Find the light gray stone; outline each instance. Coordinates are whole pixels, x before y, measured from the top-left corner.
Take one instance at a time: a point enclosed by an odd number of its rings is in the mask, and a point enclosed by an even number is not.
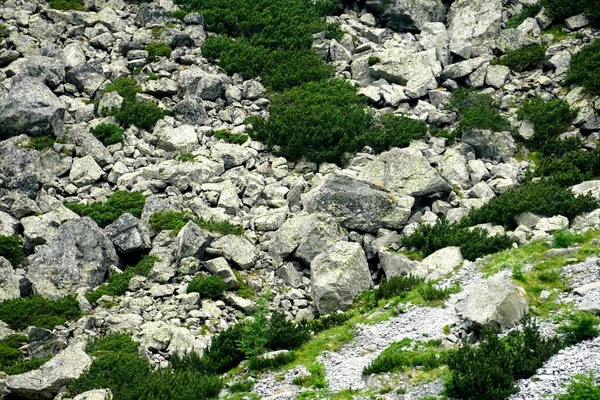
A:
[[[212,274],[217,275],[223,279],[227,285],[229,290],[237,289],[239,286],[237,279],[233,271],[230,267],[228,262],[224,257],[220,257],[215,259],[210,260],[203,263],[204,268]]]
[[[490,130],[482,130],[472,129],[463,133],[462,142],[472,146],[475,150],[477,157],[489,160],[502,161],[507,161],[516,153],[516,145],[514,140],[509,132],[494,132]]]
[[[210,246],[211,251],[215,254],[219,254],[223,256],[228,260],[230,260],[243,269],[249,269],[253,267],[257,259],[257,254],[255,246],[247,239],[240,235],[229,234],[213,242]]]
[[[104,171],[102,169],[90,155],[80,158],[74,159],[69,175],[69,179],[75,186],[80,187],[92,184],[100,179],[104,175]]]
[[[107,236],[113,243],[117,251],[124,254],[135,253],[150,249],[151,245],[149,230],[146,224],[139,219],[128,213],[124,213],[111,224],[106,227],[104,231]]]

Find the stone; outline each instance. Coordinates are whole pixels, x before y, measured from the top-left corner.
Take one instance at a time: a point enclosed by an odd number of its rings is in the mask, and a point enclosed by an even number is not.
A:
[[[32,283],[34,292],[46,298],[55,299],[66,295],[73,294],[80,288],[94,288],[105,281],[110,267],[118,264],[119,260],[113,244],[91,218],[85,217],[65,222],[59,229],[55,238],[51,243],[40,247],[36,253],[28,257],[29,267],[25,277]]]
[[[187,353],[194,352],[201,356],[203,355],[203,351],[206,347],[206,343],[197,338],[191,333],[189,329],[182,327],[174,327],[172,336],[167,351],[170,355],[177,354],[181,357]]]
[[[292,255],[306,264],[309,265],[315,257],[336,242],[348,239],[348,234],[346,230],[340,226],[336,220],[330,215],[321,213],[314,213],[310,214],[301,214],[287,220],[274,235],[273,239],[268,242],[268,252],[278,265],[286,258]]]
[[[588,194],[592,196],[596,200],[600,201],[600,180],[593,180],[591,181],[586,181],[571,187],[572,192],[576,195],[584,195]]]
[[[118,252],[123,254],[138,253],[142,252],[151,248],[151,244],[148,226],[141,220],[126,212],[120,216],[111,224],[104,229],[105,234],[112,242]]]
[[[193,221],[189,221],[179,232],[175,241],[175,245],[177,249],[177,259],[181,260],[188,257],[194,257],[198,259],[202,259],[204,255],[205,250],[210,244],[213,239],[213,235],[209,232],[198,227]]]
[[[366,181],[338,173],[328,174],[323,183],[304,195],[302,200],[305,208],[308,212],[322,212],[330,214],[340,221],[341,226],[350,229],[374,233],[380,228],[399,229],[403,227],[410,216],[412,207],[414,203],[414,198],[395,194],[377,187]]]
[[[232,261],[242,269],[249,269],[253,267],[257,259],[257,254],[255,246],[247,239],[240,235],[229,234],[214,241],[210,246],[211,252],[214,254],[218,254],[223,256],[228,260]]]
[[[145,323],[141,326],[140,339],[140,346],[150,351],[161,351],[166,350],[169,345],[173,334],[172,327],[164,321],[150,321]]]
[[[230,267],[228,261],[223,257],[219,257],[205,262],[204,261],[203,265],[206,270],[212,274],[221,277],[225,282],[229,290],[237,289],[239,287],[239,283],[233,271]]]
[[[464,58],[470,58],[470,54],[462,52],[465,47],[485,45],[483,46],[491,47],[501,31],[503,4],[502,0],[459,0],[452,3],[447,17],[448,23],[448,30],[450,41],[450,50],[454,53]]]
[[[412,275],[417,269],[419,265],[419,261],[412,260],[404,254],[392,252],[385,249],[380,249],[378,253],[380,265],[384,272],[387,279],[395,276]]]
[[[446,150],[438,166],[438,170],[440,174],[449,185],[457,186],[464,189],[470,187],[470,176],[466,157],[457,149],[451,148]]]
[[[382,153],[362,168],[359,173],[358,177],[363,180],[367,181],[376,186],[382,187],[388,190],[392,193],[416,197],[422,197],[434,195],[440,193],[448,193],[451,189],[449,185],[429,163],[420,150],[413,148],[394,148],[389,151]]]
[[[475,150],[477,157],[489,160],[500,161],[508,161],[516,152],[516,144],[510,132],[494,132],[490,130],[484,130],[472,129],[466,131],[463,133],[462,142],[472,146]]]
[[[495,88],[499,89],[503,87],[509,77],[510,73],[510,68],[502,65],[488,65],[485,81],[486,84]]]
[[[275,231],[286,221],[287,217],[287,208],[283,208],[270,211],[254,218],[252,222],[256,231]]]
[[[226,301],[233,307],[247,314],[251,314],[255,307],[255,303],[252,301],[239,296],[232,293],[227,293],[225,297]]]
[[[100,179],[104,175],[104,171],[102,169],[90,155],[80,158],[74,159],[69,175],[69,179],[75,186],[80,187],[92,184]]]
[[[20,276],[16,273],[11,264],[8,260],[0,256],[0,301],[2,301],[21,297],[20,288]]]
[[[81,92],[87,94],[90,98],[93,97],[100,88],[106,81],[103,68],[104,62],[103,60],[98,60],[96,61],[88,62],[78,67],[73,68],[67,71],[66,76],[66,81],[72,84]]]
[[[25,135],[21,135],[0,142],[0,187],[12,190],[17,190],[23,193],[31,199],[35,199],[41,183],[48,182],[51,178],[52,169],[45,171],[39,152],[27,148],[30,138]]]
[[[482,326],[490,325],[495,329],[499,331],[504,331],[516,326],[528,310],[528,302],[525,296],[525,290],[513,283],[508,272],[501,272],[491,277],[477,285],[467,297],[464,305],[464,309],[460,312],[463,318],[468,325],[476,329]]]
[[[12,81],[12,86],[7,94],[0,95],[0,133],[0,140],[21,134],[26,134],[32,136],[48,135],[57,137],[63,134],[64,128],[64,118],[66,110],[65,106],[40,79],[18,74]]]
[[[13,396],[19,396],[19,398],[35,400],[40,399],[51,399],[58,394],[60,389],[69,381],[79,378],[84,371],[91,365],[92,361],[91,357],[85,353],[83,344],[78,343],[68,347],[37,369],[22,374],[9,376],[6,381],[7,386]]]
[[[66,143],[73,143],[76,147],[77,155],[81,157],[89,155],[97,162],[99,166],[105,166],[109,164],[113,164],[115,161],[113,157],[100,140],[99,140],[90,132],[90,128],[84,124],[79,124],[70,127],[68,131],[64,136]],[[111,92],[108,94],[113,94],[116,92]]]
[[[372,282],[365,254],[362,248],[358,243],[344,242],[337,242],[328,247],[324,252],[314,258],[311,264],[311,290],[315,305],[322,316],[341,310],[347,310],[352,304],[354,297],[371,287]]]
[[[569,228],[569,219],[563,216],[560,215],[552,217],[546,218],[541,218],[535,226],[535,229],[543,232],[552,233],[560,230],[564,230]]]
[[[574,293],[580,296],[585,296],[588,294],[596,292],[600,289],[600,281],[596,281],[598,282],[594,282],[583,285],[573,289],[573,293]]]
[[[490,62],[492,59],[492,57],[486,55],[462,61],[447,65],[443,70],[441,74],[442,79],[455,79],[462,78],[467,76],[485,64]]]
[[[198,142],[198,137],[193,126],[189,125],[184,125],[174,128],[164,123],[157,123],[153,133],[158,137],[157,148],[162,149],[168,152],[185,153],[190,153],[197,149],[199,145]]]
[[[286,263],[276,271],[276,275],[282,279],[286,285],[293,287],[298,287],[302,282],[303,273],[297,270],[293,263]]]
[[[11,236],[15,234],[19,228],[20,224],[18,219],[15,218],[9,214],[3,211],[0,211],[0,236]]]
[[[60,202],[53,204],[48,212],[38,215],[29,216],[22,219],[21,223],[23,227],[24,244],[24,248],[28,250],[33,250],[36,246],[45,244],[53,241],[57,234],[60,226],[64,224],[65,222],[80,218],[77,214],[63,206]]]
[[[242,94],[245,99],[252,100],[256,100],[260,98],[266,97],[266,91],[262,84],[255,80],[248,80],[243,83],[242,88]]]
[[[74,397],[73,400],[113,400],[112,392],[108,389],[97,389],[89,391],[80,394]]]
[[[81,67],[85,65],[87,60],[84,52],[82,46],[78,43],[70,43],[63,47],[62,54],[62,59],[67,69],[72,69]]]
[[[565,19],[565,25],[570,31],[578,30],[585,27],[590,24],[590,20],[588,18],[585,14],[578,14],[580,15],[575,15]]]
[[[413,273],[415,275],[430,280],[435,280],[444,277],[452,272],[461,265],[464,260],[459,247],[452,246],[441,249],[431,254],[424,259]]]
[[[193,125],[203,125],[206,120],[208,119],[208,115],[202,102],[189,99],[185,99],[177,103],[173,108],[172,113],[176,120],[177,120],[184,124]]]
[[[423,25],[420,35],[419,42],[425,49],[435,48],[437,60],[441,62],[442,68],[449,64],[451,55],[448,47],[449,45],[449,40],[447,31],[445,25],[441,22],[428,22]]]

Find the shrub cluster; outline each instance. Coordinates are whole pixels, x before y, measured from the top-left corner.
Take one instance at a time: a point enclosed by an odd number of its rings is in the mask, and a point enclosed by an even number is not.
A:
[[[562,394],[557,397],[557,400],[594,400],[600,398],[600,384],[592,372],[589,372],[587,375],[583,374],[575,375],[569,382],[566,388],[566,393]]]
[[[98,356],[110,352],[114,352],[137,353],[137,345],[132,339],[130,334],[122,333],[111,333],[95,338],[88,342],[86,346],[86,352],[94,356]]]
[[[73,296],[67,296],[54,301],[45,299],[37,294],[29,297],[6,300],[0,303],[0,320],[8,324],[11,329],[20,330],[27,328],[29,326],[34,326],[48,329],[52,329],[56,326],[64,324],[68,320],[78,319],[81,315],[79,304]]]
[[[597,19],[600,18],[600,6],[596,0],[575,0],[567,2],[560,0],[542,0],[541,3],[546,11],[553,17],[560,20],[583,13],[593,19]]]
[[[295,360],[295,354],[292,352],[284,352],[286,353],[281,353],[269,358],[265,357],[253,357],[249,359],[248,366],[249,371],[257,371],[269,369],[275,369],[290,363]]]
[[[363,375],[376,374],[386,372],[395,372],[417,367],[425,371],[428,371],[439,367],[445,364],[448,351],[441,348],[441,341],[436,340],[426,343],[419,343],[412,349],[408,349],[413,342],[409,339],[405,339],[401,341],[393,343],[387,348],[374,360],[367,366],[363,370]]]
[[[199,275],[189,282],[187,288],[187,293],[195,292],[200,294],[201,298],[209,298],[213,299],[218,297],[227,290],[227,285],[221,277],[217,275],[212,275],[208,276],[204,275]]]
[[[166,211],[159,211],[151,215],[149,221],[150,225],[153,230],[158,232],[164,230],[171,230],[173,235],[176,235],[189,221],[193,221],[199,227],[206,230],[216,232],[227,234],[234,234],[239,235],[243,234],[243,228],[240,226],[231,224],[229,221],[222,221],[206,220],[202,218],[197,218],[193,216],[188,212]]]
[[[559,339],[542,337],[535,322],[527,317],[523,322],[522,330],[512,335],[500,338],[490,329],[484,329],[480,343],[476,346],[464,343],[455,351],[448,353],[446,361],[451,373],[445,383],[447,396],[468,400],[503,400],[516,391],[515,382],[520,379],[531,377],[540,366],[563,347]]]
[[[376,121],[363,138],[359,139],[359,144],[368,145],[372,147],[377,151],[381,151],[388,150],[393,147],[405,148],[409,146],[411,141],[421,139],[427,134],[427,125],[425,122],[406,117],[389,114],[384,114]]]
[[[50,8],[58,10],[72,10],[81,11],[85,10],[84,3],[80,0],[52,0],[49,2]]]
[[[148,53],[148,61],[152,62],[153,61],[160,57],[164,57],[169,58],[172,52],[173,51],[171,47],[163,43],[148,43],[144,48]]]
[[[490,95],[477,93],[474,89],[468,89],[460,88],[454,92],[447,106],[448,110],[454,111],[458,113],[460,117],[459,122],[452,133],[452,137],[460,137],[465,131],[473,129],[483,129],[495,131],[505,131],[511,129],[511,124],[507,119],[499,114],[498,107],[496,103]]]
[[[566,324],[559,327],[558,332],[565,334],[565,342],[570,345],[585,340],[591,339],[598,336],[600,333],[598,326],[600,323],[600,319],[593,314],[588,312],[577,312],[570,316],[570,324]]]
[[[160,261],[159,257],[149,255],[142,258],[139,263],[134,266],[128,267],[120,274],[112,272],[109,275],[108,281],[99,286],[94,290],[84,295],[91,304],[96,304],[99,299],[103,296],[119,296],[123,295],[127,292],[131,278],[137,275],[144,276],[148,276],[152,268],[156,262]]]
[[[319,362],[315,362],[307,368],[310,375],[305,375],[297,377],[292,380],[292,383],[304,387],[311,387],[317,389],[325,388],[327,384],[325,373],[325,368],[323,364]]]
[[[218,130],[213,133],[213,137],[216,139],[220,139],[225,141],[229,143],[243,145],[248,139],[248,135],[242,134],[234,134],[227,130]]]
[[[565,188],[549,181],[542,180],[533,182],[528,182],[518,187],[513,188],[491,200],[481,208],[472,211],[460,224],[467,225],[475,225],[488,222],[506,226],[515,226],[514,218],[521,213],[527,211],[546,216],[562,215],[570,219],[582,213],[591,211],[598,208],[598,202],[588,195],[582,196],[575,196],[569,188]]]
[[[7,25],[3,24],[0,24],[0,43],[2,43],[5,38],[9,37],[9,31]]]
[[[352,317],[352,314],[348,312],[344,313],[338,313],[332,314],[309,320],[308,319],[300,321],[300,326],[311,332],[315,334],[332,328],[338,326],[342,325]]]
[[[67,203],[66,207],[78,214],[82,216],[89,216],[101,227],[105,227],[113,222],[123,214],[129,213],[140,219],[146,198],[140,192],[115,191],[104,203],[100,202],[96,202],[89,204],[71,203]]]
[[[525,6],[520,13],[514,15],[510,17],[506,24],[505,29],[513,29],[518,27],[523,22],[528,18],[532,18],[536,16],[540,12],[541,8],[542,8],[540,4],[535,4],[533,5]]]
[[[123,142],[124,138],[122,128],[114,124],[102,123],[90,129],[91,133],[106,146]]]
[[[538,44],[525,46],[519,49],[506,52],[503,56],[492,60],[492,65],[503,65],[509,67],[511,70],[520,72],[541,67],[541,66],[545,60],[546,46]]]
[[[577,234],[571,231],[567,230],[562,230],[554,233],[553,248],[566,248],[571,247],[579,243],[582,243],[585,239],[585,235],[581,234]]]
[[[21,239],[18,235],[4,236],[0,236],[0,256],[3,257],[9,261],[14,268],[23,260],[25,256],[22,248],[22,244]]]
[[[600,95],[600,38],[585,46],[572,57],[569,71],[564,81],[565,86],[574,84],[583,86],[584,90],[595,95]]]
[[[375,291],[374,296],[375,302],[384,299],[390,299],[412,291],[425,282],[423,278],[411,275],[402,275],[391,277],[385,281],[383,281]]]
[[[584,181],[592,179],[600,174],[600,149],[589,150],[573,150],[569,151],[564,154],[554,154],[547,157],[542,157],[535,170],[536,175],[549,178],[553,183],[562,186],[571,186]]]
[[[1,340],[0,341],[0,371],[2,371],[9,375],[14,375],[24,373],[38,368],[48,360],[48,358],[34,359],[24,359],[24,355],[19,348],[28,342],[28,337],[21,335],[12,334]]]
[[[150,101],[142,101],[137,99],[136,95],[142,91],[134,78],[122,77],[124,78],[118,78],[106,87],[104,93],[115,91],[124,99],[120,108],[115,108],[108,110],[100,110],[101,113],[114,116],[117,121],[126,126],[134,125],[140,128],[148,130],[152,129],[158,120],[162,119],[169,112],[159,109],[157,105]]]
[[[28,147],[31,148],[38,150],[42,150],[50,148],[52,148],[56,140],[53,136],[38,136],[30,139],[29,144],[28,142]]]
[[[461,224],[450,223],[447,219],[442,218],[432,225],[428,224],[420,224],[416,230],[411,236],[405,237],[402,240],[403,245],[407,247],[417,249],[425,256],[429,255],[438,250],[450,246],[459,246],[464,259],[474,260],[485,255],[495,253],[511,247],[513,242],[507,235],[496,235],[490,236],[489,232],[481,228],[468,228]]]

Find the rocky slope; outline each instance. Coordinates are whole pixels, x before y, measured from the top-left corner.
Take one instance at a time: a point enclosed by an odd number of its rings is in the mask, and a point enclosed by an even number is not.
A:
[[[77,377],[91,362],[80,346],[86,338],[108,332],[130,332],[155,365],[166,365],[171,354],[193,350],[201,353],[213,336],[250,314],[255,302],[238,295],[236,273],[257,294],[272,292],[274,305],[292,319],[301,320],[350,308],[354,297],[378,283],[381,277],[413,272],[424,278],[459,281],[463,288],[441,308],[417,306],[385,322],[361,326],[352,342],[338,351],[322,355],[330,390],[361,389],[378,386],[362,378],[362,368],[392,342],[407,337],[449,338],[442,331],[445,325],[453,326],[451,343],[469,335],[472,324],[496,322],[500,328],[511,328],[527,308],[523,295],[506,274],[485,281],[476,265],[464,260],[458,248],[442,249],[419,262],[399,253],[401,236],[412,233],[420,223],[434,223],[443,215],[452,223],[520,183],[530,163],[509,132],[480,131],[453,144],[441,137],[431,137],[375,155],[369,147],[354,156],[345,167],[301,161],[295,163],[269,153],[261,142],[250,140],[239,146],[214,137],[213,132],[223,129],[244,134],[246,117],[268,115],[269,100],[262,82],[229,75],[203,57],[200,48],[207,36],[202,16],[191,14],[180,20],[170,15],[179,8],[170,0],[133,4],[118,0],[85,0],[86,11],[55,11],[43,0],[8,0],[0,3],[0,22],[8,28],[0,50],[0,236],[20,235],[27,257],[17,266],[0,257],[0,299],[6,300],[34,293],[49,299],[75,294],[86,316],[53,329],[55,374],[45,374],[52,366],[1,381],[9,391],[25,398],[54,397],[68,377]],[[445,107],[456,87],[467,86],[492,95],[521,139],[532,137],[532,124],[517,119],[516,111],[524,99],[538,93],[545,101],[560,96],[579,111],[565,137],[579,137],[587,148],[596,148],[600,133],[599,99],[560,85],[568,69],[571,56],[600,35],[583,20],[568,19],[569,31],[581,33],[559,41],[543,31],[552,22],[542,13],[512,29],[503,29],[507,20],[531,1],[455,1],[450,7],[439,1],[366,1],[365,9],[351,8],[328,20],[339,23],[344,33],[340,41],[315,34],[313,48],[336,68],[336,75],[356,83],[376,111],[402,113],[436,126],[453,127],[459,116]],[[88,129],[115,119],[101,116],[100,109],[122,105],[123,97],[103,90],[111,81],[134,74],[142,90],[136,96],[171,112],[150,129],[126,128],[123,142],[105,146]],[[515,399],[531,399],[556,390],[570,376],[583,370],[577,365],[587,351],[593,351],[585,370],[599,371],[595,340],[564,351],[551,360],[538,376],[552,385],[523,381]],[[140,219],[126,213],[105,228],[69,209],[64,204],[102,202],[117,190],[140,192],[147,197]],[[508,234],[519,246],[566,228],[600,228],[600,210],[571,220],[561,216],[524,215],[519,226]],[[147,253],[160,257],[147,277],[135,276],[123,296],[101,299],[95,307],[83,295],[104,282],[110,273]],[[227,221],[243,228],[243,235],[210,233],[190,221],[177,235],[150,229],[150,216],[161,210],[187,211],[206,220]],[[496,54],[534,43],[548,43],[543,68],[521,73],[490,63]],[[224,277],[230,290],[221,299],[211,300],[186,291],[187,285],[199,271]],[[283,387],[268,373],[254,389],[263,398],[296,398],[299,388]],[[169,58],[150,59],[145,44],[163,42],[174,49]],[[50,148],[32,149],[30,139],[43,135],[59,138]],[[590,181],[573,189],[600,199],[600,181]],[[598,311],[596,289],[578,302]],[[593,258],[570,279],[592,271]],[[505,233],[504,226],[483,225],[491,233]],[[501,310],[507,300],[518,309],[513,313]],[[424,393],[412,393],[388,398],[417,398]],[[573,281],[574,288],[599,279]],[[13,332],[3,324],[0,337]],[[194,161],[182,161],[181,155],[190,153]]]

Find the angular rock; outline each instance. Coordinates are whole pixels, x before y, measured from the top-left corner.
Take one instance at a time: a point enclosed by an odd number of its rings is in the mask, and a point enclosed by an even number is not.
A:
[[[104,229],[105,234],[113,243],[117,251],[123,254],[137,253],[152,248],[151,244],[149,230],[146,224],[139,219],[128,213],[121,215],[118,219]]]
[[[66,222],[72,220],[79,218],[77,214],[67,208],[60,203],[56,203],[49,212],[37,215],[26,217],[21,220],[24,230],[24,247],[28,250],[33,250],[36,246],[45,244],[51,242],[55,237],[60,226]]]
[[[0,257],[0,301],[2,301],[21,297],[19,280],[20,282],[20,277],[15,271],[9,261],[4,258],[5,257]]]
[[[459,247],[446,247],[435,252],[425,258],[419,265],[413,274],[428,280],[433,280],[444,277],[450,273],[464,261]]]
[[[85,93],[90,97],[92,97],[106,80],[103,68],[104,62],[102,59],[97,61],[89,62],[78,67],[73,68],[66,73],[66,81],[72,84],[80,91]]]
[[[90,131],[88,127],[83,124],[79,124],[70,127],[64,138],[67,143],[73,143],[76,147],[77,155],[81,157],[89,155],[101,166],[105,166],[114,163],[114,159],[110,153],[102,143]]]
[[[157,147],[168,152],[186,153],[190,153],[198,148],[198,137],[193,126],[189,125],[184,125],[174,128],[166,124],[159,124],[155,128],[153,134],[158,137]]]
[[[118,264],[119,260],[113,244],[91,218],[86,217],[69,221],[60,226],[55,238],[50,244],[42,246],[36,253],[28,257],[29,267],[26,276],[32,284],[34,291],[46,298],[55,299],[66,295],[73,294],[80,288],[93,288],[105,281],[110,266]]]
[[[569,219],[563,216],[559,215],[554,217],[546,218],[541,218],[535,226],[535,229],[545,232],[550,233],[561,230],[568,229],[569,227]]]
[[[235,289],[239,287],[239,284],[235,275],[225,258],[221,257],[214,259],[210,260],[203,263],[205,269],[214,275],[217,275],[223,279],[227,285],[229,290]]]
[[[589,194],[595,199],[600,201],[600,180],[595,180],[591,181],[586,181],[571,187],[572,192],[576,195],[584,195]]]
[[[204,255],[205,250],[210,244],[213,239],[213,235],[209,232],[198,227],[194,222],[190,221],[183,227],[177,235],[175,243],[177,250],[177,259],[180,260],[187,257],[194,257],[198,259],[202,259]]]
[[[337,242],[328,247],[325,251],[313,259],[311,266],[311,282],[312,294],[316,307],[321,315],[326,315],[341,310],[346,310],[351,306],[354,297],[373,286],[365,254],[362,248],[358,243],[342,242]]]
[[[443,70],[441,75],[442,79],[456,79],[464,77],[470,74],[485,64],[491,61],[493,57],[489,56],[481,56],[478,57],[455,63],[447,65]]]
[[[104,171],[102,169],[90,155],[84,157],[75,159],[72,165],[69,177],[71,183],[78,187],[89,185],[99,180],[104,175]]]
[[[464,58],[470,58],[470,51],[465,53],[464,49],[473,46],[477,46],[484,45],[490,48],[501,30],[503,4],[502,0],[459,0],[452,3],[448,16],[448,29],[450,40],[450,50],[454,53]]]
[[[372,12],[385,22],[390,29],[402,31],[420,31],[427,22],[443,22],[445,17],[445,4],[440,0],[396,0],[392,1],[378,0],[367,0],[365,4],[368,10]]]
[[[151,351],[162,351],[167,348],[171,340],[173,333],[170,325],[163,321],[152,321],[144,323],[141,327],[141,335],[140,344],[142,347]]]
[[[508,161],[509,158],[513,157],[516,151],[516,145],[514,140],[509,132],[494,132],[490,130],[483,130],[471,129],[473,130],[468,130],[463,133],[462,142],[471,145],[475,150],[477,157],[489,160],[502,161]]]
[[[495,88],[499,89],[503,87],[507,80],[510,74],[510,68],[502,65],[491,65],[487,67],[487,72],[485,80],[486,84]]]
[[[13,217],[9,214],[3,211],[0,211],[0,236],[9,236],[14,235],[17,231],[20,225],[19,220]]]
[[[403,227],[410,216],[411,210],[414,203],[414,198],[407,196],[399,196],[377,187],[367,182],[350,176],[338,173],[328,174],[323,183],[310,191],[303,198],[304,207],[309,212],[322,212],[330,214],[337,218],[343,227],[366,232],[376,233],[379,228],[399,229]]]
[[[232,261],[242,269],[249,269],[254,266],[257,258],[256,248],[249,240],[240,235],[230,234],[218,239],[211,244],[210,247],[213,253],[223,255],[228,260]]]
[[[413,275],[419,266],[419,262],[411,259],[403,254],[399,253],[395,253],[381,248],[378,253],[381,267],[384,271],[386,278],[389,279],[394,276]]]
[[[80,394],[74,397],[73,400],[113,400],[112,392],[108,389],[97,389],[89,391]]]

